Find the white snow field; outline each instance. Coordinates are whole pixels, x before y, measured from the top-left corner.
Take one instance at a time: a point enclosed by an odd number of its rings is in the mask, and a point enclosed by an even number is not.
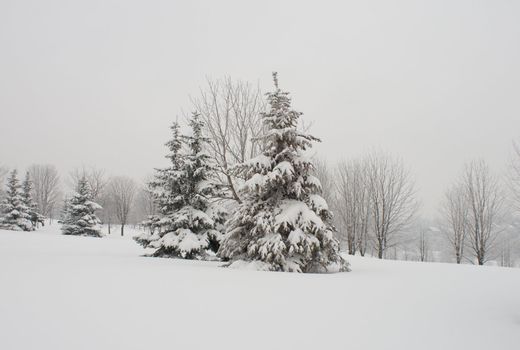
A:
[[[68,349],[227,349],[474,349],[520,349],[520,269],[442,264],[384,261],[368,258],[350,257],[352,272],[326,275],[314,275],[250,271],[221,268],[218,263],[209,263],[142,257],[144,250],[128,237],[122,238],[116,234],[103,238],[72,237],[59,235],[58,226],[54,225],[36,233],[0,231],[0,349]]]

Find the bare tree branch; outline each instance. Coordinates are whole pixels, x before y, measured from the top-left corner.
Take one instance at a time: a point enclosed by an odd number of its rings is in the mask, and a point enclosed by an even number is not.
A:
[[[115,177],[110,180],[109,187],[109,193],[112,200],[115,215],[119,222],[121,226],[121,236],[125,235],[124,234],[124,227],[127,223],[129,214],[133,204],[137,186],[136,185],[135,181],[127,177]]]
[[[488,165],[483,161],[473,161],[466,166],[463,176],[463,183],[465,198],[468,208],[469,215],[468,220],[469,246],[477,263],[482,266],[489,258],[489,253],[500,231],[497,225],[501,214],[503,201],[504,199],[500,191],[497,179],[491,174]]]
[[[453,185],[446,193],[444,201],[441,208],[441,214],[446,227],[442,228],[445,234],[453,249],[457,265],[461,263],[464,256],[464,249],[469,228],[468,217],[469,213],[469,209],[467,204],[464,185],[460,183]]]
[[[371,198],[368,191],[369,189],[366,176],[368,170],[366,161],[362,159],[347,161],[342,161],[337,164],[335,175],[335,197],[334,204],[336,222],[339,227],[342,234],[343,240],[346,240],[349,254],[354,255],[358,250],[362,256],[365,254],[367,246],[371,211]]]
[[[29,169],[30,176],[33,182],[34,199],[37,205],[40,214],[51,219],[57,206],[58,201],[61,195],[60,190],[60,179],[56,167],[53,165],[32,165]]]
[[[231,171],[234,165],[241,163],[257,155],[261,146],[256,139],[262,133],[263,127],[260,116],[265,109],[265,103],[259,87],[254,87],[249,82],[235,81],[228,77],[220,80],[214,80],[207,78],[206,87],[200,89],[199,97],[191,97],[193,107],[200,113],[205,125],[205,133],[211,140],[210,145],[210,151],[219,166],[219,172],[222,182],[229,190],[233,199],[240,203],[237,187],[237,175]]]
[[[79,180],[83,178],[86,180],[88,185],[91,192],[92,198],[94,201],[98,202],[102,196],[105,189],[108,183],[105,170],[101,169],[92,166],[87,168],[86,167],[76,168],[69,173],[69,183],[73,186],[78,183]]]
[[[400,160],[394,159],[388,155],[381,153],[371,153],[367,158],[367,172],[366,177],[368,182],[369,192],[371,199],[371,216],[372,228],[374,235],[375,243],[379,258],[383,258],[386,250],[396,244],[396,234],[408,227],[417,211],[418,207],[418,203],[415,198],[415,193],[414,184],[408,172]]]
[[[513,142],[513,150],[510,163],[509,181],[511,189],[513,204],[517,212],[520,212],[520,146],[517,142]]]

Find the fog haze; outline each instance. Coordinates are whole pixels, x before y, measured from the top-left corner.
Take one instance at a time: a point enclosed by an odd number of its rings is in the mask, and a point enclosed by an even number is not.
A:
[[[225,75],[259,84],[265,92],[271,88],[271,71],[279,71],[280,87],[292,92],[294,109],[302,111],[306,122],[312,122],[312,132],[323,140],[315,152],[330,161],[356,156],[369,149],[382,149],[402,158],[414,176],[425,215],[435,214],[436,206],[446,186],[456,178],[466,161],[476,158],[486,159],[497,173],[504,172],[513,139],[520,139],[520,1],[254,1],[4,1],[0,3],[0,163],[21,170],[32,163],[53,163],[64,173],[77,166],[95,165],[114,175],[125,174],[140,179],[165,163],[164,154],[170,123],[185,110],[190,110],[189,95],[196,94],[207,76],[219,78]]]

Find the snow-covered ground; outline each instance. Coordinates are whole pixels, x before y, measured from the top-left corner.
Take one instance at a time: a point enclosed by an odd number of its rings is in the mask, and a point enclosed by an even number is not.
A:
[[[58,235],[56,224],[36,233],[0,231],[0,349],[68,349],[227,349],[475,349],[520,349],[520,269],[386,261],[367,258],[350,257],[353,272],[328,275],[312,275],[247,271],[219,268],[218,264],[142,257],[144,251],[128,237],[121,237],[116,234],[101,239]]]

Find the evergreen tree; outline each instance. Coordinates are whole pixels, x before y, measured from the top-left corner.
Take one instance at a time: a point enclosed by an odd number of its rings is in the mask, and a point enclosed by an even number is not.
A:
[[[4,229],[18,231],[29,231],[33,230],[33,226],[30,220],[30,217],[28,213],[28,209],[25,205],[23,199],[22,192],[17,175],[17,171],[13,170],[8,178],[7,189],[2,205],[2,216],[0,220],[0,227]]]
[[[95,213],[96,210],[101,209],[101,206],[91,200],[91,195],[89,185],[85,178],[81,178],[78,183],[76,191],[70,199],[65,202],[62,224],[62,233],[66,235],[76,235],[100,237],[102,236],[99,226],[100,222]]]
[[[169,152],[165,157],[170,161],[170,166],[163,169],[157,169],[154,178],[148,185],[158,209],[160,215],[151,215],[142,224],[150,230],[150,234],[144,233],[133,237],[138,243],[146,247],[152,242],[159,240],[162,236],[162,227],[165,223],[161,219],[170,213],[179,210],[183,204],[179,195],[181,191],[182,160],[180,154],[182,147],[182,140],[179,129],[180,129],[178,122],[174,122],[170,128],[172,133],[172,139],[165,144],[168,148]]]
[[[239,166],[247,179],[241,190],[243,201],[234,212],[227,224],[227,229],[218,255],[231,263],[242,261],[255,264],[256,268],[279,271],[304,272],[348,271],[348,263],[339,255],[339,244],[333,234],[335,230],[331,223],[332,215],[325,200],[320,196],[321,185],[318,179],[310,174],[314,167],[310,159],[304,155],[304,151],[311,147],[313,142],[319,139],[299,131],[297,127],[299,118],[302,113],[292,110],[290,95],[279,88],[276,73],[273,73],[275,91],[266,95],[271,109],[261,116],[267,132],[260,138],[264,143],[264,153]]]
[[[154,181],[150,184],[159,209],[161,213],[161,218],[152,217],[147,221],[147,225],[154,225],[156,229],[153,235],[142,234],[135,239],[146,247],[156,248],[154,256],[175,257],[190,259],[199,259],[206,258],[208,250],[217,251],[221,237],[219,229],[223,224],[225,212],[214,200],[219,189],[212,179],[213,168],[210,157],[204,152],[208,139],[203,136],[202,131],[203,124],[198,114],[194,113],[189,122],[192,132],[192,136],[182,136],[179,132],[179,126],[176,122],[172,127],[172,140],[166,144],[171,152],[167,155],[171,163],[170,167],[158,170]],[[187,146],[183,153],[183,145]]]
[[[24,181],[22,185],[22,200],[24,205],[27,210],[27,213],[34,229],[36,229],[38,224],[44,224],[44,217],[40,214],[39,214],[37,210],[37,206],[33,199],[32,195],[33,185],[30,176],[29,172],[27,172]]]

